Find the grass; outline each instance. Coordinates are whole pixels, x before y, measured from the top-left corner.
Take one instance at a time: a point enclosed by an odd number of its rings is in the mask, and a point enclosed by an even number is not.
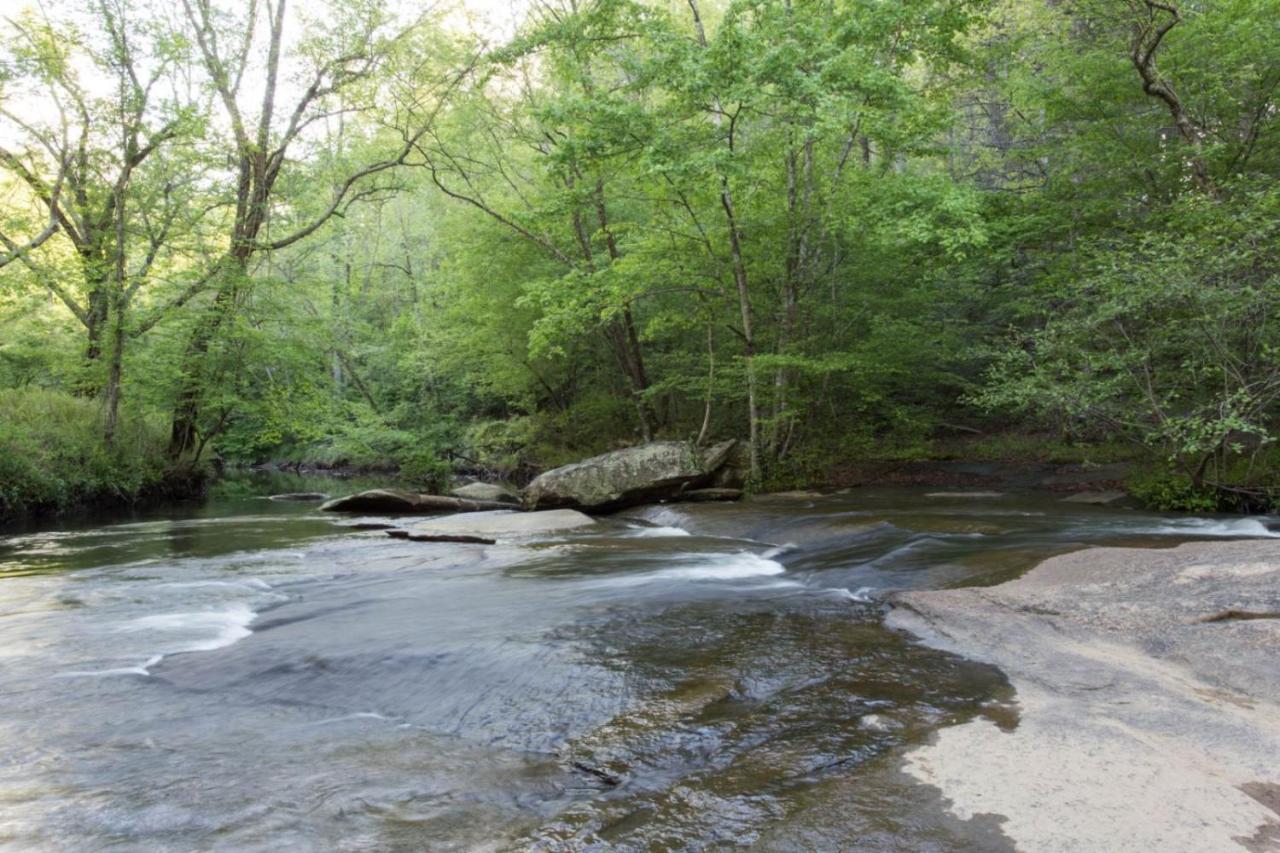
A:
[[[115,444],[108,448],[102,439],[100,402],[44,388],[0,389],[0,519],[8,520],[26,516],[54,513],[85,505],[129,504],[147,496],[191,489],[193,483],[189,476],[179,485],[167,467],[165,453],[167,437],[163,419],[130,412],[123,413]]]

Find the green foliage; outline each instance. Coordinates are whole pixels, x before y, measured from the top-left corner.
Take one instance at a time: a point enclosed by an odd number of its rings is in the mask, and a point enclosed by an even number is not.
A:
[[[1133,478],[1128,484],[1128,491],[1149,508],[1162,511],[1212,512],[1223,509],[1220,495],[1214,490],[1203,486],[1197,487],[1187,475],[1157,470]]]
[[[164,446],[167,439],[163,419],[138,415],[126,416],[117,442],[110,449],[101,442],[101,407],[98,402],[48,390],[30,388],[22,389],[0,389],[0,519],[28,513],[55,511],[91,502],[130,502],[161,488],[166,476]]]
[[[440,494],[445,493],[450,489],[453,467],[449,462],[439,458],[431,449],[423,449],[403,452],[400,457],[399,475],[409,483],[425,491]]]
[[[368,0],[335,0],[326,20],[308,19],[285,40],[298,71],[369,42],[377,61],[304,110],[305,142],[280,151],[281,180],[263,190],[270,215],[243,259],[207,277],[251,206],[234,204],[237,148],[185,26],[145,0],[126,0],[131,41],[161,77],[142,116],[119,123],[129,104],[89,97],[91,154],[70,179],[71,220],[106,224],[88,241],[64,232],[0,270],[0,387],[74,390],[106,400],[116,354],[126,410],[174,414],[194,399],[199,450],[232,463],[279,461],[400,471],[425,487],[443,486],[452,466],[487,467],[513,477],[648,437],[757,437],[764,479],[777,486],[822,479],[832,464],[852,458],[1095,462],[1153,457],[1191,486],[1150,485],[1153,502],[1201,507],[1204,493],[1251,507],[1280,481],[1275,438],[1280,427],[1280,83],[1274,0],[1186,4],[1155,59],[1183,112],[1145,92],[1129,52],[1141,3],[1082,0],[1029,4],[1017,0],[601,2],[536,4],[510,43],[494,48],[442,27],[418,26],[392,37],[392,15]],[[31,98],[76,86],[83,66],[130,90],[121,55],[56,0],[49,12],[14,20],[31,33],[0,54],[0,98]],[[18,243],[44,226],[48,205],[22,168],[54,168],[38,139],[4,163],[0,233]],[[123,209],[108,205],[121,162],[120,131],[171,132],[126,178]],[[334,192],[356,168],[394,156],[408,136],[418,140],[403,165],[369,173],[335,209]],[[260,46],[267,28],[226,17],[220,43]],[[335,211],[323,227],[276,251],[263,244]],[[291,110],[280,108],[266,137],[279,144]],[[73,495],[79,487],[28,486],[25,492]],[[93,299],[107,318],[89,329]]]
[[[988,406],[1054,417],[1078,435],[1111,435],[1159,450],[1184,472],[1198,479],[1203,463],[1219,454],[1235,455],[1269,442],[1280,399],[1280,329],[1271,319],[1280,308],[1279,194],[1271,189],[1254,192],[1241,189],[1239,197],[1204,210],[1203,199],[1193,198],[1171,209],[1147,232],[1121,239],[1105,237],[1079,249],[1073,260],[1074,276],[1059,286],[1055,310],[1040,327],[1017,337],[991,370],[990,383],[976,399]]]

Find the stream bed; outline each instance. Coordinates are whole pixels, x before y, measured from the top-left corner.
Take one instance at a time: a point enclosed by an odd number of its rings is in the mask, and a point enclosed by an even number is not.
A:
[[[245,850],[687,850],[747,846],[762,850],[994,850],[1004,846],[997,817],[951,818],[940,795],[898,771],[902,752],[940,728],[985,714],[1005,728],[1018,725],[1016,697],[995,668],[927,649],[882,626],[883,596],[892,590],[1000,583],[1053,554],[1101,543],[1159,547],[1199,538],[1278,535],[1265,519],[1169,516],[1067,503],[1048,493],[979,497],[917,489],[861,489],[844,495],[761,497],[743,503],[656,506],[620,513],[581,531],[489,546],[397,541],[302,504],[243,495],[112,520],[69,522],[0,534],[0,846],[6,849]]]

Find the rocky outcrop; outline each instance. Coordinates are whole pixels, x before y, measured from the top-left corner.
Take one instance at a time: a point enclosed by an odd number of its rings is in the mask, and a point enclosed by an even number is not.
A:
[[[1273,850],[1280,835],[1280,668],[1276,664],[1280,630],[1280,544],[1265,540],[1227,543],[1193,543],[1166,550],[1098,548],[1052,558],[1018,580],[993,587],[899,593],[886,624],[915,633],[931,645],[999,666],[1016,690],[1020,719],[1015,729],[1003,731],[982,718],[946,729],[906,755],[906,772],[941,790],[955,816],[1002,815],[1001,830],[1022,850]]]
[[[535,509],[569,507],[599,511],[610,511],[638,504],[678,498],[683,492],[709,485],[715,475],[725,464],[736,443],[731,440],[702,450],[687,442],[655,442],[608,453],[546,472],[534,480],[524,492],[525,505]]]
[[[450,496],[471,500],[487,501],[517,505],[521,504],[521,497],[515,492],[501,485],[479,482],[474,482],[451,490]]]
[[[321,506],[321,510],[335,512],[355,512],[405,514],[421,514],[437,512],[473,512],[500,509],[511,509],[510,505],[500,502],[424,494],[398,489],[374,489],[328,501]]]

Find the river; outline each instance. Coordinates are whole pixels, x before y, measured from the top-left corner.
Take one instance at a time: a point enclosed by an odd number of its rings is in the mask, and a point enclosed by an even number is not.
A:
[[[859,490],[842,495],[757,498],[741,504],[671,505],[624,512],[582,532],[487,546],[398,541],[319,512],[316,505],[269,501],[241,490],[198,505],[14,531],[0,537],[0,841],[5,849],[244,850],[686,850],[746,846],[764,850],[990,850],[1002,847],[997,818],[949,818],[939,795],[898,772],[900,754],[941,727],[986,714],[1002,726],[1017,726],[1017,701],[998,670],[920,647],[881,625],[887,591],[1001,582],[1055,553],[1095,544],[1166,545],[1201,537],[1277,535],[1260,519],[1174,517],[1064,503],[1052,495],[934,496],[922,489]]]

